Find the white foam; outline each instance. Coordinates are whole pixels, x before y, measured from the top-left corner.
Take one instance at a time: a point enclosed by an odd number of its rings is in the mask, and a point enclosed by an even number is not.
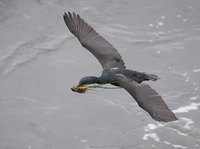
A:
[[[165,16],[161,16],[161,19],[165,19],[166,17]]]
[[[194,103],[193,101],[190,105],[183,107],[181,107],[175,110],[172,111],[175,113],[183,113],[188,112],[192,110],[197,110],[198,108],[199,105],[200,107],[200,103]]]
[[[189,81],[188,77],[187,79],[185,79],[186,82],[190,82]]]
[[[171,143],[167,141],[164,141],[164,143],[170,145]]]
[[[175,148],[183,148],[184,149],[188,147],[185,146],[173,144],[167,141],[164,141],[165,144],[173,146]]]
[[[148,132],[152,130],[154,130],[160,127],[161,127],[165,126],[163,124],[159,124],[157,125],[149,123],[144,129],[147,133]]]
[[[157,126],[153,124],[148,124],[147,127],[151,130],[153,130],[157,128]]]
[[[162,52],[159,50],[158,49],[157,54],[160,54]]]
[[[187,22],[187,19],[183,19],[183,22]]]
[[[195,122],[193,121],[192,120],[188,118],[184,118],[182,117],[181,119],[187,122],[186,123],[184,126],[184,128],[188,129],[192,128],[189,126]]]
[[[162,22],[158,22],[158,23],[159,26],[163,26],[165,24]]]
[[[183,136],[188,136],[188,134],[182,132],[176,129],[172,129],[175,131],[180,135]]]
[[[196,96],[192,96],[194,97],[190,97],[190,100],[195,100],[199,98]]]
[[[144,134],[143,139],[144,140],[148,140],[149,138],[153,138],[155,141],[159,142],[160,140],[160,139],[157,135],[156,133],[146,133],[148,134]]]
[[[200,72],[200,68],[198,69],[194,69],[193,72]]]
[[[80,142],[85,143],[87,143],[89,141],[85,139],[81,139]]]
[[[185,76],[183,77],[187,76],[187,72],[185,72],[181,74],[183,75],[181,76]]]
[[[187,147],[180,145],[171,145],[175,148],[183,148],[183,149],[187,148]]]
[[[154,25],[153,24],[149,24],[149,27],[154,27]]]

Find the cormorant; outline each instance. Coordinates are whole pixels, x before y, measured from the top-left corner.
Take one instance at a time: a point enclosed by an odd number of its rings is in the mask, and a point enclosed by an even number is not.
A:
[[[100,77],[93,76],[89,76],[82,78],[77,86],[72,88],[72,92],[73,91],[81,93],[85,92],[87,85],[96,83],[97,84],[103,84],[107,83],[124,88],[127,92],[131,94],[134,99],[135,99],[139,106],[149,113],[152,118],[157,121],[161,121],[165,122],[178,120],[173,112],[169,109],[167,105],[162,98],[156,91],[146,84],[140,84],[141,82],[150,80],[155,81],[158,79],[158,75],[143,73],[131,70],[126,68],[122,59],[122,58],[116,49],[107,41],[101,36],[88,24],[77,14],[68,12],[69,13],[64,13],[63,17],[66,24],[71,33],[75,35],[78,39],[82,45],[84,47],[92,53],[98,60],[103,67],[103,71]]]

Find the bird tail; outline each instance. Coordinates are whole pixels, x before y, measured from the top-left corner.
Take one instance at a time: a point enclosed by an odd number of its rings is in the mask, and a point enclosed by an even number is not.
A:
[[[160,79],[157,75],[153,74],[147,74],[145,73],[146,76],[144,77],[148,80],[155,81],[159,79]]]

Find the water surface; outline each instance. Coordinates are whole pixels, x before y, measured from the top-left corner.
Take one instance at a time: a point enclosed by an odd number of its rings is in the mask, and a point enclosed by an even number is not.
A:
[[[200,148],[200,122],[199,118],[200,96],[200,49],[200,23],[199,19],[200,13],[200,0],[151,0],[147,1],[141,0],[128,1],[124,0],[115,1],[111,0],[89,0],[83,1],[57,0],[32,0],[10,1],[0,0],[0,101],[0,149],[12,148],[19,149],[61,149],[65,148],[78,149],[107,149],[160,148],[164,149],[175,148]],[[81,77],[88,75],[100,75],[102,70],[101,66],[95,58],[79,44],[78,40],[69,32],[64,23],[62,16],[65,11],[74,11],[78,13],[103,36],[118,49],[128,68],[135,70],[158,74],[161,79],[156,82],[147,82],[161,94],[168,105],[176,114],[179,119],[178,121],[165,124],[156,122],[144,111],[140,109],[132,97],[122,89],[110,90],[99,89],[94,91],[89,91],[84,95],[73,93],[70,88],[76,85]]]

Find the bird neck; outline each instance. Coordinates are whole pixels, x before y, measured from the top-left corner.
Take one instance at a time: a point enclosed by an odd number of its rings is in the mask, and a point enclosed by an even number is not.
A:
[[[97,84],[104,84],[106,81],[105,75],[104,77],[103,75],[99,77],[98,80]]]
[[[82,85],[88,84],[86,85],[90,84],[94,84],[95,83],[100,84],[99,77],[93,76],[86,76],[88,77],[83,77],[79,82],[79,86]]]

